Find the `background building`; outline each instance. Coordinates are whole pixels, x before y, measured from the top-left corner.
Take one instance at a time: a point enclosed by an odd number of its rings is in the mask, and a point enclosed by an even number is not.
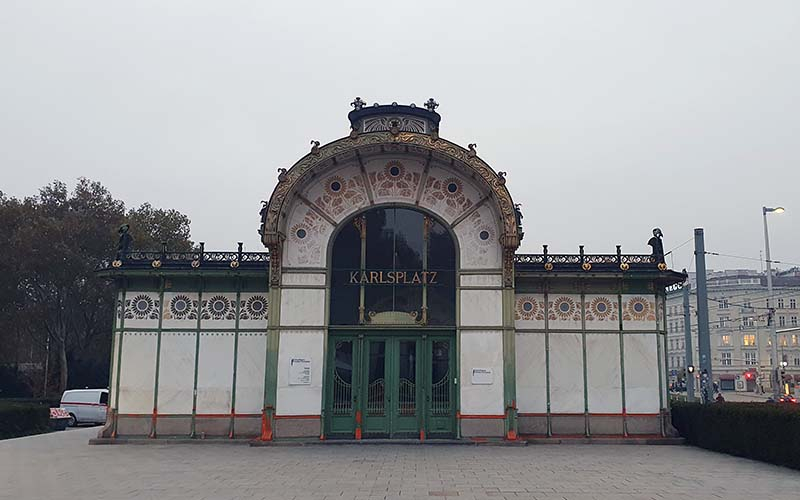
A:
[[[770,331],[768,327],[769,310],[774,307],[774,319],[778,335],[778,358],[787,361],[786,381],[800,381],[800,269],[795,268],[777,272],[773,278],[774,304],[769,301],[765,273],[747,269],[710,271],[707,276],[713,376],[723,390],[741,390],[758,391],[760,383],[766,390],[769,386],[769,372],[772,365]],[[667,365],[671,382],[682,380],[685,375],[686,352],[683,302],[683,290],[672,290],[667,295]],[[690,302],[693,356],[694,365],[699,366],[696,313],[695,273],[689,273],[688,283],[691,287]]]

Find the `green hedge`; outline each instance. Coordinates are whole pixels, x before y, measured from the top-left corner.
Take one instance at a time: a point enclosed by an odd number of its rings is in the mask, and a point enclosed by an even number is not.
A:
[[[763,403],[715,403],[707,405],[677,402],[672,404],[672,424],[690,444],[712,450],[794,468],[800,470],[800,405],[783,405]]]
[[[49,405],[41,402],[4,401],[0,399],[0,439],[4,439],[42,433],[49,432],[50,428],[49,421]]]

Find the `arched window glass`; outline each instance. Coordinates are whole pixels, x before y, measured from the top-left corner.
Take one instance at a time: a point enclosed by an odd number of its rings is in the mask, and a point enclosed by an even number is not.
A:
[[[447,228],[437,220],[421,212],[406,208],[388,207],[374,209],[349,219],[337,235],[332,248],[332,287],[330,311],[330,324],[335,325],[455,325],[455,246]]]

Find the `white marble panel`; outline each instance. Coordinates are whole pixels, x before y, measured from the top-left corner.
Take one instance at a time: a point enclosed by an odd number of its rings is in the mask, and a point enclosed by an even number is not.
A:
[[[236,323],[236,293],[218,292],[204,292],[202,297],[200,313],[201,315],[201,329],[234,328]]]
[[[657,342],[655,334],[625,334],[623,338],[626,408],[628,413],[658,413],[660,409],[658,377]]]
[[[503,344],[501,331],[461,331],[461,354],[461,376],[459,382],[461,389],[461,413],[467,415],[500,415],[504,414],[503,395]],[[472,372],[474,368],[492,369],[493,380],[491,385],[472,385]]]
[[[619,311],[618,296],[615,294],[586,294],[584,298],[584,304],[586,327],[587,330],[619,330]]]
[[[471,179],[465,178],[459,173],[436,162],[432,162],[420,201],[420,206],[428,209],[435,213],[449,223],[451,223],[478,202],[482,196]]]
[[[582,307],[581,296],[578,294],[568,294],[552,293],[548,295],[549,303],[548,313],[549,325],[549,329],[582,329]]]
[[[124,332],[122,343],[122,358],[120,366],[119,413],[144,414],[149,414],[153,411],[157,341],[158,335],[154,332]]]
[[[267,332],[257,333],[240,333],[238,345],[236,388],[236,414],[257,414],[262,412],[264,400]]]
[[[110,385],[109,406],[113,408],[115,405],[115,400],[114,396],[116,391],[116,387],[118,376],[118,360],[120,341],[120,336],[123,334],[119,332],[112,332],[112,344],[110,364]]]
[[[623,330],[656,330],[657,325],[656,320],[656,312],[655,295],[648,295],[644,294],[636,295],[633,294],[629,295],[622,295],[622,308]]]
[[[516,294],[514,307],[515,327],[519,329],[545,329],[545,324],[546,307],[543,294]]]
[[[326,276],[325,272],[283,272],[281,276],[282,284],[288,286],[325,286],[326,282]]]
[[[278,379],[276,415],[321,415],[323,373],[323,347],[325,335],[323,331],[297,331],[285,330],[281,332],[278,365]],[[293,358],[311,360],[311,383],[307,385],[291,385],[289,377],[291,359]]]
[[[498,226],[498,216],[492,208],[490,203],[485,203],[457,225],[454,229],[459,241],[460,257],[460,264],[463,269],[500,269],[502,265],[502,247],[499,240],[500,236],[500,230]]]
[[[602,334],[587,334],[586,338],[587,364],[587,373],[588,405],[590,413],[622,413],[622,398],[620,352],[619,334],[611,333]]]
[[[268,292],[241,292],[240,297],[239,322],[239,328],[244,329],[266,329],[267,325],[270,305]]]
[[[515,345],[516,355],[516,375],[517,401],[518,411],[522,413],[545,413],[547,408],[546,362],[545,333],[517,332]]]
[[[196,332],[162,332],[158,387],[158,413],[163,414],[192,414],[194,381],[196,338]]]
[[[502,290],[472,290],[466,289],[460,291],[461,300],[460,309],[461,320],[460,323],[463,326],[502,326]]]
[[[281,300],[280,323],[284,326],[323,326],[325,321],[325,302],[326,298],[324,289],[283,289],[281,292]]]
[[[503,287],[502,278],[502,274],[498,273],[499,274],[477,274],[473,275],[467,274],[462,274],[460,278],[461,283],[461,287],[472,287],[476,288],[489,287]]]
[[[125,320],[124,324],[125,328],[158,328],[159,314],[161,309],[159,292],[145,292],[127,291],[124,308],[124,312]]]
[[[170,328],[197,329],[199,310],[199,294],[196,292],[164,292],[162,328]]]
[[[198,357],[197,390],[197,413],[221,414],[230,412],[231,408],[235,333],[230,332],[202,332],[200,336],[200,343]]]
[[[421,181],[425,160],[415,157],[387,155],[389,156],[371,157],[364,165],[371,187],[375,203],[382,203],[399,202],[413,204]]]
[[[552,413],[584,413],[584,392],[582,346],[582,338],[580,334],[558,333],[550,333],[550,394],[551,409]]]

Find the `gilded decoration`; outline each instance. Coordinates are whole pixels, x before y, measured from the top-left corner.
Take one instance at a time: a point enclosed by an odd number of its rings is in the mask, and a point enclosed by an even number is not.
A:
[[[515,320],[536,321],[544,321],[545,310],[544,301],[540,300],[533,296],[528,295],[524,295],[517,298],[515,306]]]
[[[653,301],[641,296],[637,296],[629,299],[623,304],[623,320],[630,321],[656,321],[656,310],[654,301]]]
[[[401,132],[395,136],[387,132],[361,133],[354,138],[346,137],[319,148],[316,154],[307,154],[288,170],[275,188],[264,216],[263,243],[269,246],[282,231],[281,224],[281,214],[289,197],[317,166],[338,155],[349,153],[358,148],[386,144],[395,144],[427,149],[450,159],[455,167],[463,169],[466,175],[474,175],[482,179],[490,190],[501,214],[503,223],[504,245],[515,248],[520,244],[513,203],[508,191],[498,175],[482,160],[477,156],[470,156],[468,150],[442,138],[435,139],[429,135],[409,132]]]

